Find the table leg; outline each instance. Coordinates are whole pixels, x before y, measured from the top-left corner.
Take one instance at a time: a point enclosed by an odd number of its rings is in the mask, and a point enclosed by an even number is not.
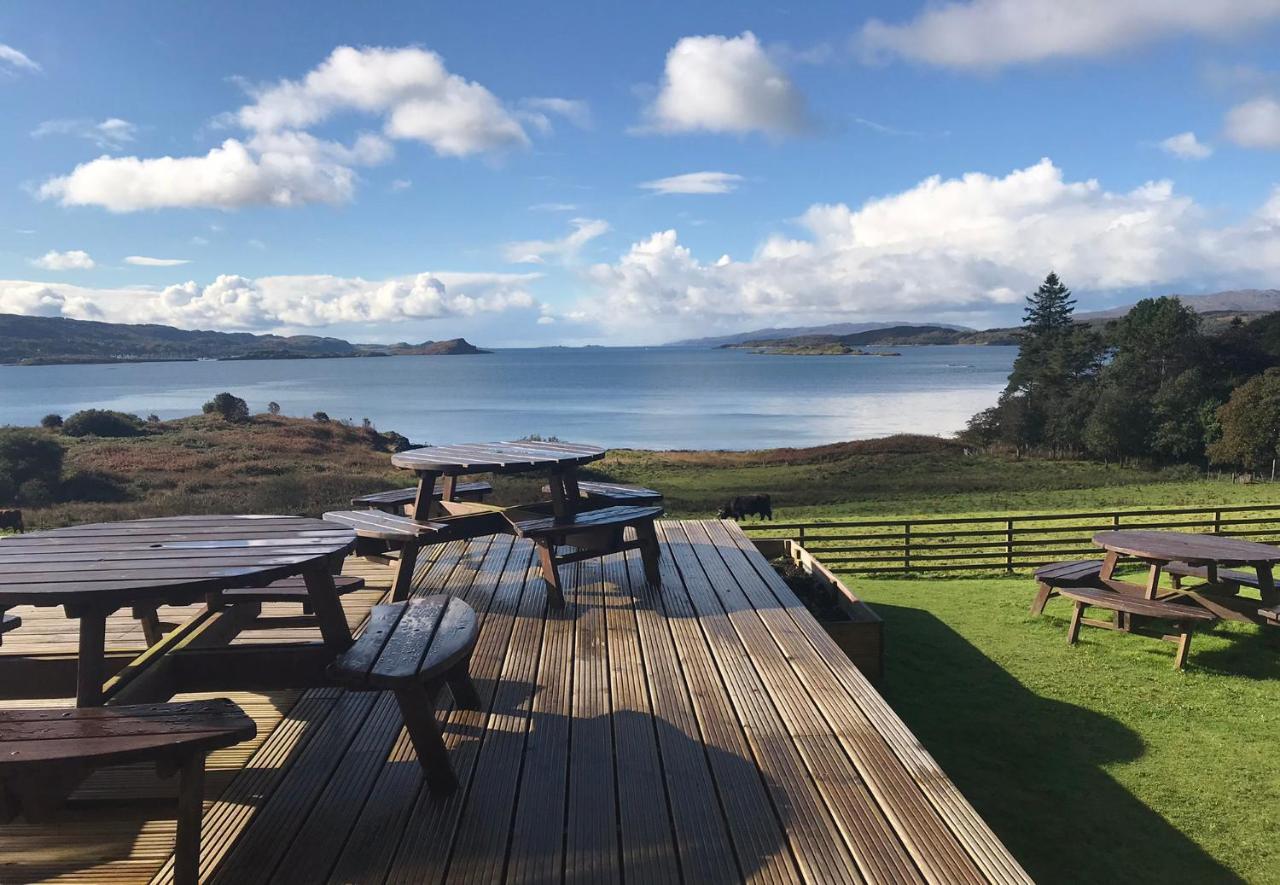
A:
[[[1264,607],[1273,607],[1280,604],[1280,595],[1277,591],[1274,582],[1272,568],[1269,563],[1261,563],[1256,568],[1256,573],[1258,577],[1261,600]]]
[[[1107,551],[1104,557],[1103,563],[1100,572],[1100,580],[1105,581],[1110,580],[1113,576],[1118,561],[1119,555],[1116,551]]]
[[[578,509],[580,492],[575,467],[566,467],[553,470],[549,482],[551,494],[553,512],[559,522],[574,517]]]
[[[107,610],[86,608],[75,611],[79,621],[79,639],[76,707],[93,707],[102,706],[105,677],[105,623],[109,614]],[[67,616],[73,616],[69,610]]]
[[[441,475],[434,471],[418,471],[419,480],[417,492],[414,500],[412,517],[419,520],[425,520],[431,518],[434,501],[434,490],[436,479]]]
[[[344,651],[353,644],[353,638],[331,574],[325,562],[305,572],[303,576],[308,592],[325,644],[338,653]]]
[[[446,475],[441,478],[442,492],[440,502],[453,502],[456,498],[457,477],[454,475]]]

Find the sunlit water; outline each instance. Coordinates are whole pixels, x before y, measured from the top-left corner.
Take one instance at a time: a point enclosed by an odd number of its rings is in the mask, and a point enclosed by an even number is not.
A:
[[[947,434],[960,430],[972,414],[994,403],[1005,383],[1016,347],[900,347],[901,357],[778,356],[719,350],[648,348],[502,350],[491,355],[271,361],[154,363],[78,366],[0,367],[0,424],[34,424],[44,415],[97,407],[170,418],[193,414],[213,395],[225,389],[246,399],[254,411],[264,411],[268,402],[277,401],[285,414],[308,416],[320,409],[335,418],[370,419],[381,429],[395,429],[419,443],[511,438],[536,433],[616,447],[737,449],[811,445],[904,432]]]

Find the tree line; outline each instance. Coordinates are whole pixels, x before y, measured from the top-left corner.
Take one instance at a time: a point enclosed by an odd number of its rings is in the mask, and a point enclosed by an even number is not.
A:
[[[1203,318],[1175,297],[1148,298],[1138,302],[1124,317],[1100,325],[1076,322],[1071,292],[1052,272],[1027,300],[1018,355],[998,404],[972,417],[962,436],[970,445],[1014,450],[1017,454],[1091,458],[1122,462],[1138,459],[1167,463],[1212,463],[1260,470],[1280,455],[1280,311],[1249,321],[1234,316],[1227,324],[1208,329]]]

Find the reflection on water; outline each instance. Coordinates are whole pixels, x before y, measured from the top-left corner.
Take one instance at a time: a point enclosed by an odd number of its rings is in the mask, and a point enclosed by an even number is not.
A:
[[[371,419],[379,428],[396,430],[419,442],[512,438],[532,433],[638,448],[749,448],[810,445],[903,432],[953,434],[972,414],[994,403],[1005,382],[1016,347],[904,347],[899,358],[766,356],[734,351],[645,348],[507,350],[484,356],[370,358],[366,359],[163,363],[98,366],[0,367],[0,424],[33,424],[50,411],[65,415],[84,408],[107,408],[167,418],[193,414],[214,394],[225,389],[248,400],[254,412],[276,400],[286,414],[309,415],[321,409],[335,418]]]

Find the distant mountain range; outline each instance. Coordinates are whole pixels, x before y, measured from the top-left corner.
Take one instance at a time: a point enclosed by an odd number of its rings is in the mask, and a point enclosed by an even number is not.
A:
[[[780,338],[769,338],[719,345],[720,348],[744,349],[776,353],[812,353],[817,354],[856,351],[865,346],[906,345],[1017,345],[1019,329],[999,329],[980,331],[943,326],[907,324],[843,335],[821,334],[793,335]]]
[[[387,345],[351,343],[338,338],[302,335],[287,336],[183,330],[163,325],[130,325],[59,318],[0,314],[0,363],[23,364],[88,363],[213,359],[224,360],[365,357],[408,355],[450,355],[488,353],[461,339]]]
[[[869,345],[957,344],[1017,344],[1017,327],[976,330],[968,327],[938,323],[916,324],[905,322],[868,323],[837,323],[817,326],[773,327],[733,334],[676,341],[663,346],[679,347],[731,348],[741,346],[757,348],[768,342],[787,341],[791,346],[806,347],[837,343],[854,347]],[[1174,295],[1197,312],[1209,316],[1210,321],[1226,322],[1234,315],[1254,316],[1280,310],[1280,289],[1247,289],[1197,295]],[[1077,313],[1075,319],[1081,322],[1101,324],[1124,315],[1131,309],[1132,304],[1103,310]]]

